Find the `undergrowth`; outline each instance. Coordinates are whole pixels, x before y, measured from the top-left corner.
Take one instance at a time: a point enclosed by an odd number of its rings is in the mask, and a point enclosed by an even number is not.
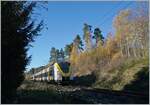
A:
[[[116,66],[111,67],[113,68],[108,68],[108,71],[107,69],[103,70],[96,71],[97,78],[96,82],[92,85],[92,87],[99,88],[109,89],[118,90],[138,91],[144,91],[145,88],[147,92],[149,85],[149,68],[148,64],[149,64],[148,58],[135,59],[135,58],[133,59],[127,59],[122,62],[120,62],[120,64]],[[139,83],[137,82],[138,80],[139,82]],[[139,88],[140,87],[142,88]],[[139,89],[136,89],[137,88]]]

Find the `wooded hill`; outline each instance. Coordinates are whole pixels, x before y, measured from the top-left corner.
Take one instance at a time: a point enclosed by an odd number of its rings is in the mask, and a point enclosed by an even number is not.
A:
[[[149,51],[148,47],[149,35],[149,25],[148,8],[146,8],[145,4],[140,4],[137,8],[133,9],[126,9],[121,11],[114,17],[113,24],[113,28],[115,29],[115,33],[108,32],[107,38],[106,36],[105,38],[103,34],[102,36],[102,30],[98,27],[97,26],[94,30],[91,25],[85,23],[83,27],[83,39],[82,41],[81,35],[77,34],[73,41],[65,46],[64,50],[62,49],[60,50],[53,47],[52,48],[50,52],[50,62],[52,61],[57,62],[58,59],[67,59],[71,64],[70,70],[74,71],[72,72],[75,77],[80,77],[94,74],[96,77],[96,82],[92,84],[94,86],[102,88],[117,89],[122,89],[128,84],[129,84],[136,79],[140,79],[137,77],[138,73],[143,73],[142,78],[146,78],[140,83],[146,84],[145,87],[146,89],[148,86],[148,78],[147,76],[149,72],[148,69],[149,69],[148,64],[149,60],[148,57]],[[90,79],[86,78],[84,82],[90,82]],[[84,41],[85,44],[83,44],[83,41]]]

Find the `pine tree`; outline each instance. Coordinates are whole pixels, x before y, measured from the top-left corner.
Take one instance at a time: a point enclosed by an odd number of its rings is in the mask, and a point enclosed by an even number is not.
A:
[[[36,7],[36,2],[14,1],[2,1],[1,4],[1,27],[2,31],[1,35],[2,41],[1,43],[2,45],[1,55],[2,59],[1,78],[2,88],[1,86],[2,103],[11,103],[14,96],[16,92],[17,87],[19,87],[24,78],[24,74],[23,74],[26,68],[26,65],[29,63],[31,56],[29,57],[27,56],[27,52],[29,48],[29,44],[34,41],[35,36],[38,36],[38,32],[42,29],[42,22],[36,26],[35,27],[35,23],[31,20],[31,15],[34,7]]]
[[[83,43],[79,35],[78,34],[74,40],[74,43],[76,46],[79,52],[83,51]]]
[[[96,41],[96,46],[97,48],[99,44],[103,45],[104,43],[104,38],[102,34],[100,29],[99,28],[95,28],[94,32],[94,36],[93,37]]]
[[[60,54],[59,49],[56,49],[56,53],[55,51],[56,55],[56,59],[55,57],[56,61],[57,62],[58,62],[60,58]]]
[[[60,53],[60,57],[62,60],[63,61],[64,61],[64,57],[65,57],[63,49],[61,47]]]
[[[65,54],[65,57],[68,58],[70,57],[73,46],[73,43],[69,44],[68,43],[65,47],[65,52],[64,50]]]
[[[56,54],[56,49],[53,47],[52,46],[50,53],[50,62],[56,62],[57,61]]]

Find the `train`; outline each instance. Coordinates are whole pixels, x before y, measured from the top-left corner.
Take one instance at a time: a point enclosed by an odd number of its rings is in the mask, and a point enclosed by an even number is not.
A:
[[[48,82],[52,81],[59,82],[63,81],[67,81],[71,80],[70,81],[74,79],[72,75],[72,73],[70,69],[70,63],[65,61],[66,62],[62,61],[60,62],[56,62],[51,64],[38,72],[37,72],[33,74],[32,75],[32,80],[37,81],[48,81]]]

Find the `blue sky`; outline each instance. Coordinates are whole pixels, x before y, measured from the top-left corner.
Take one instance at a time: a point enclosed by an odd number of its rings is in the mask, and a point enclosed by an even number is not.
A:
[[[28,55],[32,55],[32,59],[30,63],[27,67],[27,69],[29,69],[33,67],[38,67],[47,64],[49,60],[51,47],[54,47],[59,49],[65,47],[65,45],[71,43],[77,34],[79,34],[83,39],[83,33],[82,28],[83,30],[83,24],[86,23],[92,25],[93,30],[95,27],[99,27],[101,30],[105,38],[108,32],[113,32],[112,23],[114,18],[120,10],[127,8],[133,8],[136,6],[136,2],[128,1],[119,1],[113,2],[115,1],[107,2],[109,1],[104,2],[100,1],[94,2],[83,2],[79,1],[73,2],[74,1],[67,2],[49,1],[47,5],[48,11],[45,10],[41,8],[37,8],[35,11],[40,15],[35,15],[38,20],[44,19],[45,27],[40,33],[41,35],[37,37],[33,43],[32,42],[33,47],[29,48]],[[45,28],[47,27],[48,29]]]

